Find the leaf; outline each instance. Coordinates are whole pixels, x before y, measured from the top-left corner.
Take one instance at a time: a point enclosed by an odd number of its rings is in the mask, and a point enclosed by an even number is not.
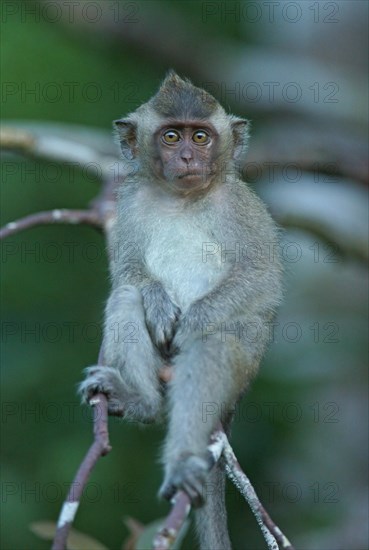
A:
[[[108,550],[106,546],[105,546],[95,539],[86,534],[80,532],[74,529],[71,529],[68,538],[67,546],[68,550]],[[44,540],[53,540],[56,529],[56,523],[51,521],[41,521],[37,522],[30,523],[30,529],[35,535]]]
[[[134,518],[130,517],[126,517],[123,521],[126,526],[129,530],[130,534],[129,538],[124,541],[122,548],[122,550],[136,550],[137,546],[137,541],[144,530],[145,526],[140,522]]]
[[[38,522],[34,522],[30,524],[30,529],[35,535],[44,540],[51,540],[54,538],[56,527],[56,523],[49,521],[40,521]]]

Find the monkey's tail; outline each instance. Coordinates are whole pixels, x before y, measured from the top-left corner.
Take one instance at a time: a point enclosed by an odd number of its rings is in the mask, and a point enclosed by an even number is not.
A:
[[[197,509],[195,515],[196,527],[201,550],[231,550],[231,544],[228,533],[227,522],[227,516],[225,502],[225,475],[220,465],[216,464],[209,474],[207,484],[206,499],[205,503],[201,508]]]

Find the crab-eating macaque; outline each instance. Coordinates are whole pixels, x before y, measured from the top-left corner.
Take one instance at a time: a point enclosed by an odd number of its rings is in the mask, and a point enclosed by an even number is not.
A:
[[[159,495],[169,499],[180,488],[187,493],[196,509],[196,521],[201,549],[230,549],[224,500],[224,475],[219,464],[209,471],[208,445],[210,436],[221,421],[228,431],[235,405],[255,374],[268,340],[270,323],[281,297],[280,266],[278,258],[270,253],[278,239],[278,232],[264,205],[240,177],[237,167],[246,147],[248,135],[246,120],[228,114],[210,94],[170,71],[157,94],[131,114],[115,123],[128,175],[120,187],[117,198],[117,217],[112,236],[112,289],[106,308],[104,339],[105,366],[91,366],[80,388],[86,402],[98,391],[107,394],[110,413],[147,423],[162,418],[164,410],[168,416],[168,428],[163,457],[165,476]],[[172,368],[172,379],[165,385],[159,378],[160,369],[169,363]]]

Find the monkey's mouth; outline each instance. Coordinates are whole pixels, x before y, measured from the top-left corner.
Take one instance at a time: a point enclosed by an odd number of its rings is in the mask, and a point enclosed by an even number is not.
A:
[[[202,168],[203,169],[194,169],[184,172],[179,172],[176,177],[181,180],[192,179],[201,178],[202,180],[206,180],[213,175],[213,173],[210,167],[206,169]]]
[[[204,173],[201,171],[196,171],[198,172],[192,171],[194,172],[188,172],[181,174],[177,175],[178,179],[183,179],[189,177],[200,177],[204,176]]]

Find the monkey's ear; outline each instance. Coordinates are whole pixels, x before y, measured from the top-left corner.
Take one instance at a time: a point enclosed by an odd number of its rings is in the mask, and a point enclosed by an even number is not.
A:
[[[123,156],[130,160],[134,159],[137,154],[137,129],[136,124],[130,120],[126,119],[118,119],[113,122],[118,134],[119,139]]]
[[[233,137],[233,159],[237,160],[246,152],[249,134],[249,121],[242,119],[237,119],[233,121],[232,120],[231,125]]]

